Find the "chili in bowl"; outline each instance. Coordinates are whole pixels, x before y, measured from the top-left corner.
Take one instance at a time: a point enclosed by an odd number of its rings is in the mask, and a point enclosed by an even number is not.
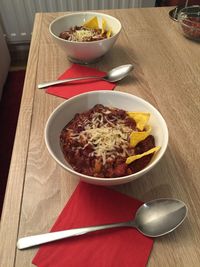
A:
[[[100,104],[97,104],[88,111],[78,114],[65,126],[61,132],[60,139],[61,148],[65,158],[73,168],[76,171],[84,174],[96,177],[101,177],[114,178],[129,175],[137,172],[145,168],[159,147],[155,147],[155,140],[153,136],[149,134],[148,127],[145,130],[145,124],[141,130],[140,125],[149,118],[150,113],[143,113],[131,112],[129,113],[124,110],[116,108],[106,107]],[[140,116],[141,120],[136,121]]]
[[[98,12],[88,11],[82,12],[76,12],[59,17],[52,21],[49,26],[49,32],[55,42],[66,54],[68,58],[71,62],[82,64],[88,64],[93,63],[99,60],[110,51],[117,40],[121,31],[122,27],[120,21],[116,18],[107,14],[102,13]]]
[[[166,123],[160,112],[149,103],[142,99],[133,95],[125,93],[113,91],[99,91],[82,94],[74,97],[64,102],[53,111],[48,120],[45,129],[45,141],[49,152],[56,162],[69,172],[84,181],[90,183],[101,185],[115,185],[129,182],[142,176],[154,167],[162,157],[167,147],[168,141],[168,131]]]

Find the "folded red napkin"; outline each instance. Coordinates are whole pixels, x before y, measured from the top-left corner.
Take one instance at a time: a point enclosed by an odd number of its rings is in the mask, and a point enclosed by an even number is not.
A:
[[[135,229],[126,227],[112,229],[102,230],[80,236],[73,237],[43,245],[42,245],[33,260],[33,264],[40,267],[64,267],[68,266],[73,267],[85,266],[90,267],[123,267],[129,266],[139,267],[146,266],[153,244],[153,239],[144,236]],[[110,223],[127,221],[133,219],[135,213],[142,202],[115,191],[109,188],[87,184],[83,182],[80,182],[72,196],[59,216],[51,231],[57,231],[66,229],[83,227]]]
[[[55,95],[63,98],[67,98],[67,99],[76,95],[91,91],[104,90],[110,90],[114,89],[115,85],[114,83],[106,82],[108,81],[89,79],[91,80],[85,80],[68,83],[61,85],[49,87],[46,91],[47,93]],[[96,76],[103,77],[106,73],[93,68],[88,67],[76,64],[72,64],[72,66],[61,75],[58,79],[58,80],[63,79],[79,77],[88,76]]]

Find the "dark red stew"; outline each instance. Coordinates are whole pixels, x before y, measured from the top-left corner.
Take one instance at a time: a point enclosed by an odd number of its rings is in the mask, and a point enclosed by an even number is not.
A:
[[[110,108],[99,104],[85,112],[76,115],[63,129],[60,136],[60,143],[65,159],[73,168],[76,171],[83,174],[96,177],[111,178],[129,175],[137,172],[143,169],[150,161],[153,155],[152,153],[136,160],[129,164],[126,164],[127,157],[137,154],[141,154],[156,146],[154,138],[151,134],[144,140],[138,143],[135,147],[131,147],[129,138],[130,134],[133,130],[137,130],[135,121],[131,118],[129,116],[126,111],[115,108]]]

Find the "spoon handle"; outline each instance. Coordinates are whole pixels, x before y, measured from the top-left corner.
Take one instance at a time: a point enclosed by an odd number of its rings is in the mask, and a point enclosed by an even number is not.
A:
[[[17,248],[19,249],[23,249],[46,243],[48,243],[54,241],[59,240],[70,237],[82,235],[87,233],[105,229],[121,227],[134,227],[134,223],[133,221],[129,221],[129,222],[116,223],[112,224],[108,224],[104,225],[87,227],[74,229],[67,230],[42,234],[33,236],[24,237],[19,239],[17,243]]]
[[[71,78],[70,79],[58,80],[44,83],[38,84],[38,89],[42,89],[53,85],[63,84],[64,83],[76,81],[88,79],[104,79],[103,77],[93,76],[89,76],[85,77]]]

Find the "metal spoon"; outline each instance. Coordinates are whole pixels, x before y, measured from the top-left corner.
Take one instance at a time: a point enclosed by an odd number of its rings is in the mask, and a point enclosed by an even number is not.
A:
[[[87,227],[74,229],[48,233],[44,234],[26,237],[19,239],[17,243],[17,248],[22,249],[35,246],[41,244],[50,242],[74,236],[82,235],[91,232],[99,230],[120,227],[133,227],[138,229],[144,235],[152,237],[156,237],[164,235],[171,232],[179,226],[183,222],[186,217],[187,213],[187,207],[182,201],[175,199],[162,198],[148,202],[142,205],[137,211],[134,220],[126,222],[116,223],[104,225]]]
[[[48,87],[54,85],[62,84],[64,83],[77,81],[86,79],[90,79],[103,80],[111,82],[115,82],[120,80],[127,76],[133,69],[133,65],[132,64],[128,64],[126,65],[122,65],[111,70],[103,77],[94,76],[82,77],[66,79],[62,80],[58,80],[50,82],[43,83],[38,85],[39,90],[40,89]]]

